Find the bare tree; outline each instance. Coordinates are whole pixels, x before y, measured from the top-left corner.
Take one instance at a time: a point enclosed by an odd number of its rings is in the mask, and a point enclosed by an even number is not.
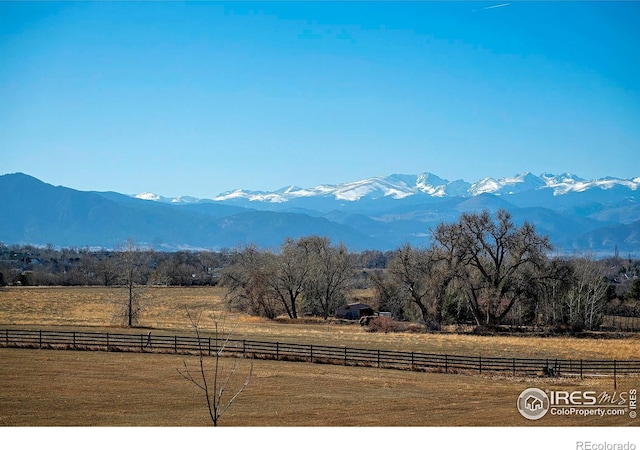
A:
[[[187,311],[188,316],[192,327],[195,331],[198,342],[198,354],[199,362],[196,371],[192,372],[187,363],[183,360],[183,369],[177,372],[201,390],[205,398],[208,411],[213,426],[217,426],[221,417],[231,406],[248,385],[251,379],[253,370],[253,361],[251,361],[248,373],[242,384],[231,392],[231,382],[239,367],[238,358],[234,357],[232,366],[225,375],[220,360],[232,334],[225,331],[224,318],[219,318],[213,312],[211,316],[214,325],[215,351],[213,357],[213,367],[209,371],[205,362],[205,353],[202,344],[199,322],[201,313],[195,318]]]
[[[127,291],[125,303],[118,303],[118,310],[116,313],[116,318],[124,320],[126,326],[131,327],[139,323],[140,315],[144,308],[142,300],[148,286],[149,279],[148,274],[144,274],[145,262],[145,255],[133,239],[129,239],[121,246],[121,250],[118,254],[118,263],[120,270],[119,282]]]
[[[390,260],[388,270],[391,280],[400,288],[399,292],[407,303],[412,304],[417,307],[424,323],[434,327],[438,327],[442,324],[443,305],[450,283],[455,278],[455,272],[452,267],[452,262],[448,257],[448,253],[442,248],[431,248],[427,249],[415,248],[408,244],[404,244]]]
[[[299,303],[303,296],[310,307],[327,318],[344,296],[353,278],[353,259],[343,244],[333,247],[327,237],[309,236],[297,240],[286,239],[281,246],[279,254],[275,255],[266,251],[259,251],[253,246],[249,246],[236,254],[233,264],[224,271],[223,284],[229,287],[229,302],[242,310],[272,318],[283,311],[291,318],[297,318],[299,314]]]
[[[223,271],[222,284],[228,288],[228,293],[226,298],[228,305],[241,311],[273,319],[281,312],[281,300],[272,287],[274,272],[274,263],[275,255],[259,250],[254,246],[248,246],[242,250],[237,252],[232,265]]]
[[[99,279],[101,284],[105,286],[110,286],[118,280],[119,273],[118,272],[118,265],[116,261],[116,258],[111,256],[112,255],[104,254],[97,264],[96,271],[97,278]]]
[[[341,243],[336,247],[332,247],[328,237],[310,236],[300,239],[300,245],[304,246],[311,257],[311,265],[308,279],[305,286],[305,294],[308,300],[319,304],[324,319],[328,318],[329,314],[337,307],[339,302],[343,300],[353,278],[354,266],[353,261],[348,252],[345,245]]]
[[[378,269],[368,275],[367,279],[375,294],[379,311],[387,311],[392,313],[393,318],[398,319],[406,319],[406,306],[402,286],[391,277],[388,271]]]
[[[271,288],[280,300],[286,312],[290,318],[298,318],[298,301],[304,290],[309,277],[311,262],[311,250],[308,246],[304,244],[304,238],[297,241],[287,237],[281,246],[280,253],[274,260],[274,266],[267,280]]]
[[[584,328],[589,329],[596,329],[602,322],[607,299],[608,283],[605,276],[606,268],[590,257],[572,259],[571,264],[573,268],[573,282],[563,298],[562,304],[564,312],[563,316],[568,325],[578,329]]]
[[[525,323],[530,323],[537,326],[550,325],[557,325],[563,323],[563,314],[562,309],[563,299],[571,288],[573,281],[573,266],[570,260],[560,257],[552,257],[545,264],[538,267],[538,271],[535,278],[532,276],[532,282],[534,289],[531,296],[530,303],[529,320],[524,320]]]
[[[388,272],[394,285],[398,286],[398,293],[404,302],[411,304],[418,308],[425,324],[430,320],[429,303],[431,296],[429,261],[428,260],[426,250],[413,248],[410,244],[404,244],[397,252],[389,263]]]
[[[456,279],[460,284],[466,295],[467,301],[479,326],[495,326],[507,315],[515,303],[529,295],[533,271],[546,261],[546,254],[551,248],[548,237],[537,235],[534,226],[526,222],[520,227],[514,226],[509,212],[505,210],[498,210],[494,220],[486,210],[481,213],[468,213],[462,214],[458,223],[448,225],[440,224],[434,232],[434,243],[449,260],[450,270],[454,270]]]

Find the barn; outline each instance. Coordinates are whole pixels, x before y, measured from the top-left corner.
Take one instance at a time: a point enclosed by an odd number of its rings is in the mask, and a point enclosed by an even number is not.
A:
[[[335,313],[336,317],[351,320],[358,320],[365,316],[370,316],[374,315],[373,309],[368,305],[361,303],[351,303],[337,308]]]

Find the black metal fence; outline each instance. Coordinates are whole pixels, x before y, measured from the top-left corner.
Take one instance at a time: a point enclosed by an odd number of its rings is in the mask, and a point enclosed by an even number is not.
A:
[[[640,360],[599,360],[544,358],[519,358],[479,356],[468,356],[342,347],[232,339],[218,339],[214,337],[167,335],[150,333],[142,334],[6,329],[0,331],[0,347],[20,347],[46,349],[92,350],[186,354],[202,354],[210,356],[218,352],[225,356],[231,356],[345,365],[449,373],[499,373],[515,376],[543,375],[548,376],[578,376],[640,374]]]

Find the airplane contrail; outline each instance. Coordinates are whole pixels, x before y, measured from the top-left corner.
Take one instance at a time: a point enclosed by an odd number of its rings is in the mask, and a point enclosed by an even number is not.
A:
[[[502,4],[490,6],[483,8],[485,10],[498,8],[505,7],[511,5],[511,3],[505,3],[503,4]]]

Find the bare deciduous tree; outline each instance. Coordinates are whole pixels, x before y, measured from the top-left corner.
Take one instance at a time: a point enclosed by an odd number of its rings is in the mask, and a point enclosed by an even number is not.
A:
[[[123,303],[118,302],[116,317],[119,320],[123,320],[126,326],[131,327],[139,323],[140,315],[144,308],[142,300],[145,293],[149,286],[150,277],[144,273],[145,259],[145,253],[141,250],[133,239],[128,239],[122,246],[120,253],[118,255],[118,263],[120,271],[119,281],[121,285],[127,290],[126,299]]]
[[[546,252],[551,249],[548,238],[537,234],[533,225],[526,222],[518,228],[513,224],[510,213],[505,210],[497,210],[494,220],[486,210],[481,213],[463,213],[458,222],[448,225],[442,224],[437,227],[434,233],[434,244],[439,247],[445,249],[451,264],[451,270],[455,270],[456,278],[464,290],[468,303],[479,326],[495,326],[507,315],[516,302],[530,294],[531,273],[546,260]]]
[[[272,271],[268,280],[269,285],[281,301],[286,312],[290,318],[298,318],[298,302],[309,276],[311,258],[310,249],[304,245],[302,240],[295,241],[289,237],[283,243],[280,249],[280,253],[274,260],[274,270]]]
[[[237,253],[233,265],[225,270],[223,282],[230,290],[229,302],[247,312],[258,313],[269,318],[275,318],[278,313],[284,312],[291,318],[297,318],[299,314],[299,303],[303,294],[309,304],[326,318],[342,299],[353,277],[353,262],[344,245],[333,247],[327,237],[311,236],[297,239],[285,239],[278,255],[258,250],[254,246],[250,246]]]
[[[573,282],[563,298],[562,304],[564,312],[563,316],[568,325],[577,328],[595,329],[602,323],[607,297],[606,297],[608,286],[605,275],[605,267],[590,257],[572,259],[571,264],[573,268]]]
[[[562,305],[563,299],[571,285],[573,277],[573,267],[570,261],[564,258],[558,257],[552,257],[544,265],[539,267],[536,279],[531,281],[536,282],[534,288],[529,304],[528,319],[524,318],[521,323],[528,323],[536,326],[557,325],[562,323]]]
[[[393,282],[400,288],[399,292],[405,300],[418,308],[423,321],[430,326],[439,327],[442,322],[442,314],[444,302],[450,282],[455,278],[455,272],[447,253],[444,249],[436,248],[422,249],[413,247],[409,244],[404,244],[396,253],[389,263],[388,271]]]
[[[316,236],[309,237],[300,239],[300,245],[304,246],[311,257],[309,276],[305,288],[305,294],[308,300],[319,304],[324,319],[326,320],[331,312],[335,310],[339,302],[343,300],[353,278],[354,267],[353,262],[344,244],[340,244],[336,247],[331,246],[329,238]]]
[[[375,294],[378,304],[379,311],[386,311],[391,312],[394,319],[406,319],[406,306],[402,288],[389,274],[387,270],[376,270],[368,275],[368,280]]]
[[[273,319],[282,311],[279,298],[272,288],[274,273],[274,260],[276,256],[264,251],[260,251],[254,246],[249,246],[236,253],[232,265],[225,269],[223,273],[222,284],[228,288],[228,293],[226,298],[228,305],[241,311]]]
[[[221,363],[221,359],[229,341],[231,333],[225,331],[225,325],[224,318],[219,318],[213,312],[211,316],[214,326],[215,350],[213,357],[213,367],[209,370],[205,361],[205,352],[202,346],[200,327],[200,314],[195,318],[187,311],[191,325],[195,331],[198,342],[198,366],[195,372],[190,369],[187,363],[183,360],[183,369],[178,371],[180,375],[200,389],[205,398],[208,411],[213,426],[217,426],[221,417],[232,405],[237,398],[249,384],[253,371],[253,361],[251,361],[248,374],[240,386],[230,391],[232,380],[239,367],[239,358],[233,357],[232,367],[225,373]]]
[[[424,322],[427,323],[430,319],[430,315],[428,302],[431,298],[430,273],[426,250],[413,248],[410,244],[405,244],[398,250],[396,254],[391,260],[389,264],[388,271],[393,282],[399,288],[398,292],[406,302],[411,303],[418,308]]]
[[[114,258],[106,256],[97,263],[96,274],[100,281],[102,285],[106,286],[110,286],[118,280],[119,273],[118,272],[118,266]]]

